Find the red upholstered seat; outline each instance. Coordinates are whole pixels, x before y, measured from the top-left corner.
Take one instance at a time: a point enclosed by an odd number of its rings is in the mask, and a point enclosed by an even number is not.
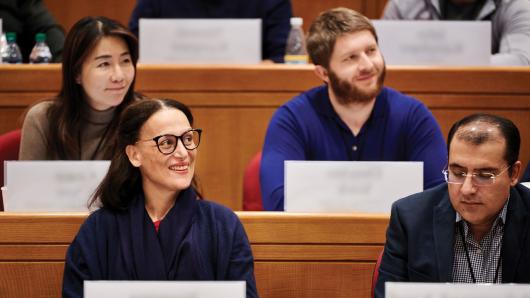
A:
[[[382,250],[379,255],[375,265],[372,277],[372,284],[371,293],[371,297],[374,298],[374,293],[378,278],[378,272],[383,254],[384,250]]]
[[[263,211],[263,205],[261,195],[259,173],[261,158],[261,152],[258,152],[251,160],[247,166],[245,170],[243,181],[243,210],[248,211]]]
[[[18,160],[19,146],[20,148],[21,130],[19,129],[0,135],[0,163],[2,167],[0,171],[0,185],[4,185],[4,161],[9,160]],[[0,192],[0,211],[3,211],[3,200]]]

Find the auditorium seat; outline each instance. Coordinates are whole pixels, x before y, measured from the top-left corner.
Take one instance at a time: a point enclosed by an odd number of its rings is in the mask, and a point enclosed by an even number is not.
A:
[[[376,262],[373,273],[372,278],[371,297],[374,298],[375,288],[377,283],[378,277],[378,272],[383,254],[384,250],[381,250],[381,251]]]
[[[0,136],[0,161],[2,168],[0,171],[0,184],[3,185],[4,183],[4,161],[9,160],[18,160],[19,146],[20,148],[21,131],[20,129],[8,132]],[[3,200],[0,192],[0,211],[4,211],[3,204]]]
[[[260,168],[261,155],[261,151],[255,154],[247,166],[244,173],[243,182],[243,211],[262,211],[263,207],[261,195],[259,174]]]

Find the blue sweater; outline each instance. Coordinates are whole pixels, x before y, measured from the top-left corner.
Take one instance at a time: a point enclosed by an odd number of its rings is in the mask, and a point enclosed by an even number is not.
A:
[[[320,86],[299,95],[278,109],[272,118],[267,131],[263,150],[260,173],[262,197],[265,210],[284,210],[284,160],[371,161],[424,161],[424,187],[429,188],[444,182],[442,171],[447,162],[447,154],[446,145],[439,126],[430,111],[419,101],[390,88],[385,87],[377,97],[371,115],[358,134],[354,135],[336,113],[331,104],[326,86]]]
[[[276,62],[283,62],[283,58],[285,51],[286,41],[290,28],[290,18],[292,15],[292,10],[290,0],[138,0],[136,6],[133,11],[129,24],[130,30],[138,36],[138,32],[139,26],[138,22],[140,18],[260,18],[262,21],[262,59],[270,59]]]

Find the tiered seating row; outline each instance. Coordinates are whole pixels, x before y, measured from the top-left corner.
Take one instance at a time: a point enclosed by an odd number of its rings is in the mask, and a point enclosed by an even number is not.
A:
[[[191,107],[196,119],[196,126],[204,129],[203,140],[199,149],[197,170],[206,196],[239,211],[242,207],[243,174],[246,165],[254,154],[261,149],[266,129],[272,113],[282,104],[297,94],[321,83],[313,73],[313,66],[258,65],[252,66],[175,66],[139,65],[136,89],[150,96],[171,97],[182,101]],[[426,104],[434,114],[445,136],[453,122],[473,112],[486,112],[500,114],[513,120],[520,129],[522,138],[521,159],[525,165],[530,159],[530,127],[528,123],[530,113],[530,68],[450,68],[428,67],[388,67],[386,85],[416,97]],[[60,65],[42,65],[0,65],[0,134],[21,126],[22,114],[26,108],[42,98],[56,94],[60,87]]]
[[[317,297],[369,297],[370,293],[372,273],[375,261],[384,244],[388,217],[379,215],[332,214],[298,214],[255,212],[239,212],[238,215],[242,221],[249,237],[255,258],[255,273],[260,297],[266,298]],[[0,287],[1,297],[60,297],[65,252],[87,214],[47,214],[43,213],[25,214],[5,212],[0,214]]]

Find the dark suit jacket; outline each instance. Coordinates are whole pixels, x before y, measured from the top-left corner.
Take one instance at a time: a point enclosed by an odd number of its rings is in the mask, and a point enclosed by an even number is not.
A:
[[[455,222],[456,213],[450,202],[446,184],[425,191],[397,201],[393,204],[384,252],[379,270],[379,276],[375,291],[375,297],[384,297],[384,282],[389,281],[435,282],[452,282],[453,253]],[[503,283],[530,283],[530,190],[522,185],[518,185],[511,190],[508,206],[503,242],[502,257],[502,277]]]

